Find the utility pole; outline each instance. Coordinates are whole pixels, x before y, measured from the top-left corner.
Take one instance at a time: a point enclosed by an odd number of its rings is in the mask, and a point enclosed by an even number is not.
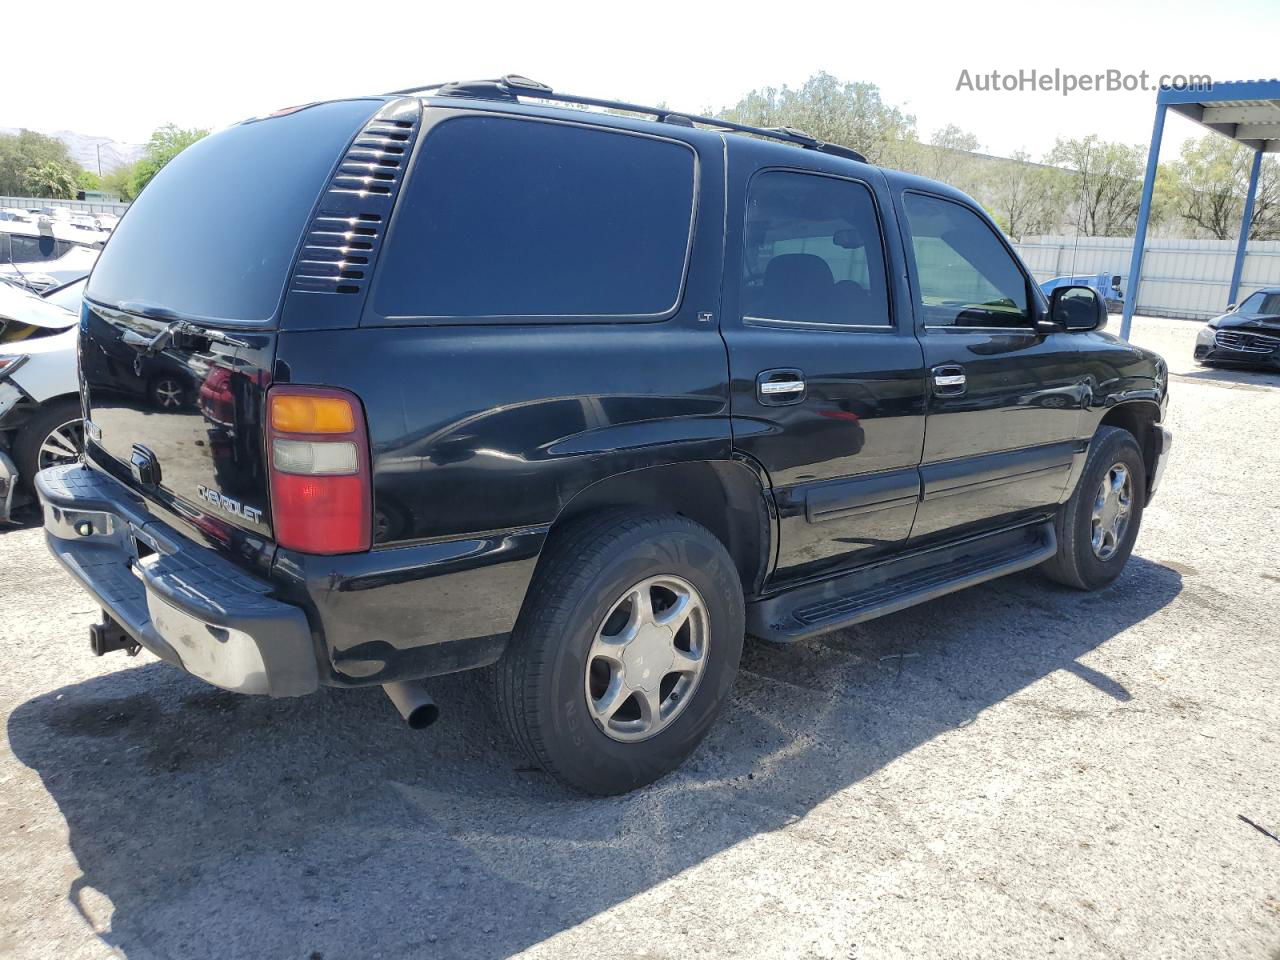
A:
[[[101,157],[101,147],[100,143],[96,143],[95,145],[97,156],[97,165],[99,180],[102,176]]]

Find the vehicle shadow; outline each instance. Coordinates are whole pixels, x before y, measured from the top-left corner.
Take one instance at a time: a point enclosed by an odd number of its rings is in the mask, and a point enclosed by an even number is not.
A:
[[[824,638],[787,647],[749,644],[732,701],[704,745],[682,769],[649,789],[609,800],[578,797],[526,765],[491,720],[478,678],[457,675],[432,682],[443,719],[426,734],[406,729],[380,691],[328,691],[292,702],[247,698],[213,689],[160,663],[127,669],[32,698],[13,713],[7,728],[13,751],[39,775],[64,816],[81,874],[66,894],[88,921],[107,897],[115,910],[101,937],[128,957],[291,957],[335,960],[359,955],[503,958],[581,922],[752,836],[789,825],[835,794],[940,734],[968,727],[979,713],[1060,669],[1081,678],[1081,702],[1092,710],[1120,710],[1133,696],[1122,683],[1078,662],[1083,655],[1169,604],[1182,588],[1178,572],[1135,556],[1121,581],[1094,595],[1057,588],[1033,573],[1010,577]],[[1060,723],[1059,710],[1027,722]],[[983,736],[979,726],[958,736]]]
[[[1199,367],[1190,372],[1179,372],[1171,375],[1176,379],[1198,382],[1215,382],[1250,385],[1267,388],[1280,387],[1280,371],[1270,369],[1241,366],[1237,367],[1221,366]]]
[[[40,508],[32,503],[15,509],[7,522],[0,523],[0,535],[8,531],[29,529],[41,525],[43,517]]]

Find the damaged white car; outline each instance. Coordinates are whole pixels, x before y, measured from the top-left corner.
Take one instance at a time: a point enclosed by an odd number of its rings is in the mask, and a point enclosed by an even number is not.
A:
[[[82,445],[83,432],[76,374],[76,343],[80,305],[85,281],[84,276],[38,295],[0,281],[0,522],[9,520],[14,509],[33,499],[31,481],[41,468],[77,459]]]

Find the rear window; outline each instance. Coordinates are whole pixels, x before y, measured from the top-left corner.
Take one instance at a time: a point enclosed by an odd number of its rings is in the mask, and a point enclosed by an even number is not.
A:
[[[492,117],[462,117],[443,122],[426,138],[402,196],[374,290],[373,309],[383,317],[419,318],[659,316],[673,310],[680,298],[694,209],[695,160],[691,148],[669,140],[559,123]]]
[[[87,291],[88,298],[111,305],[135,300],[162,307],[187,317],[213,321],[262,322],[272,319],[279,306],[292,262],[314,206],[341,154],[361,125],[381,105],[379,101],[361,100],[322,104],[277,117],[240,124],[195,143],[172,160],[143,191],[112,234],[92,274]]]
[[[28,236],[12,235],[10,239],[11,258],[16,262],[39,262],[55,259],[60,253],[65,252],[65,247],[60,250],[57,241],[50,235]]]

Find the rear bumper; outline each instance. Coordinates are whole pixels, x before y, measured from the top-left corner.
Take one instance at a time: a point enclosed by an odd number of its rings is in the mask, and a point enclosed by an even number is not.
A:
[[[34,483],[43,505],[46,537],[51,552],[131,637],[155,655],[216,686],[242,693],[296,696],[315,691],[320,681],[315,642],[303,609],[272,598],[272,585],[252,576],[213,551],[194,543],[151,515],[143,501],[122,484],[80,463],[43,470]]]

